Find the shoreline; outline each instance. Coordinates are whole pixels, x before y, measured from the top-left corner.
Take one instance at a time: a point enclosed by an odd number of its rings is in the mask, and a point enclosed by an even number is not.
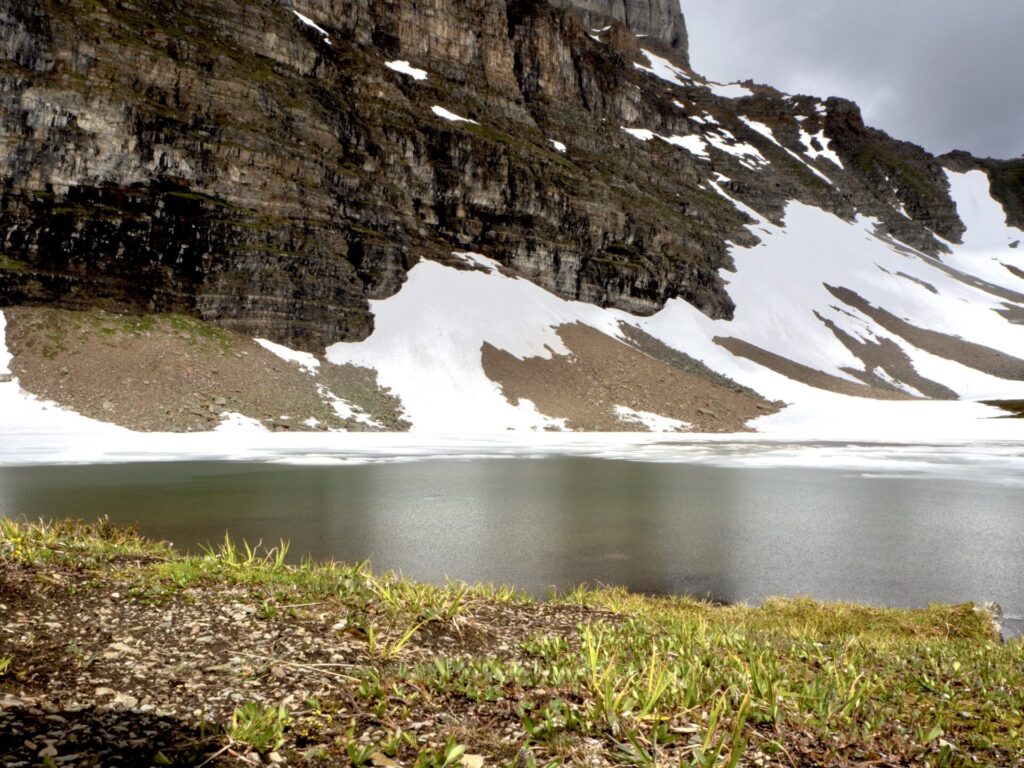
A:
[[[694,765],[716,753],[708,764],[821,765],[1020,764],[1024,741],[1024,642],[1000,643],[985,612],[968,605],[896,610],[797,599],[771,600],[758,607],[717,605],[686,599],[641,596],[614,589],[578,590],[541,603],[507,589],[453,584],[437,587],[372,573],[366,565],[284,564],[284,547],[256,552],[227,541],[218,549],[194,558],[105,523],[32,525],[0,520],[0,758],[7,765],[79,765],[90,755],[103,765],[550,765]]]

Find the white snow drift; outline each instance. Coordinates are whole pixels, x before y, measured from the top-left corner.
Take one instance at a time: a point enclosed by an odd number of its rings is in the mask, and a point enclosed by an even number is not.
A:
[[[306,26],[311,28],[318,32],[323,36],[324,42],[330,45],[331,43],[328,32],[307,16],[297,11],[293,10],[294,15]]]
[[[434,105],[432,108],[432,112],[437,116],[451,122],[464,122],[479,125],[477,121],[460,116],[438,105]]]
[[[403,60],[396,60],[394,61],[385,62],[385,66],[390,69],[397,72],[408,76],[418,81],[426,80],[428,76],[427,71],[412,66],[409,61]]]

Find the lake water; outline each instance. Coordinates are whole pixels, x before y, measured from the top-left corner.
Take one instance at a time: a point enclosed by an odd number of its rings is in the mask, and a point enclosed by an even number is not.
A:
[[[995,600],[1006,609],[1008,632],[1020,632],[1024,603],[1024,494],[1018,482],[1003,483],[942,474],[866,473],[830,468],[723,466],[550,456],[543,458],[436,460],[344,466],[304,466],[220,461],[0,467],[0,515],[32,517],[108,517],[116,523],[137,523],[143,532],[187,548],[221,540],[226,532],[248,542],[290,540],[292,555],[355,562],[369,557],[376,570],[392,569],[421,580],[453,579],[513,584],[534,594],[584,583],[605,583],[653,593],[691,594],[728,602],[755,602],[772,595],[799,595],[900,606]]]

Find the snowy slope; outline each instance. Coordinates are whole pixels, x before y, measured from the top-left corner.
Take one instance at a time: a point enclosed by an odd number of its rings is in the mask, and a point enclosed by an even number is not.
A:
[[[348,363],[377,369],[379,383],[399,396],[415,430],[489,432],[558,426],[557,422],[537,412],[532,405],[511,406],[502,394],[499,387],[484,374],[481,362],[481,346],[486,342],[519,358],[542,357],[569,352],[553,329],[562,324],[580,321],[612,335],[618,335],[617,319],[626,315],[584,303],[566,302],[524,279],[502,276],[495,262],[474,254],[460,254],[479,270],[458,270],[425,260],[413,268],[400,292],[387,300],[371,302],[375,318],[375,331],[368,340],[358,343],[339,343],[327,348],[327,359],[336,364]]]
[[[485,343],[521,359],[570,354],[554,329],[566,323],[580,323],[621,339],[620,322],[629,323],[767,397],[790,404],[779,414],[759,418],[752,426],[769,435],[798,439],[943,439],[1016,437],[1018,422],[992,418],[1001,412],[973,402],[881,401],[819,390],[734,354],[714,341],[722,337],[737,339],[814,370],[856,384],[850,371],[865,371],[865,363],[848,350],[825,321],[859,340],[890,340],[906,353],[917,372],[968,399],[1024,397],[1024,382],[1010,381],[920,349],[837,297],[828,287],[845,289],[915,327],[978,343],[1013,356],[1024,354],[1024,327],[1001,314],[1014,290],[1024,293],[1024,281],[1005,266],[1024,270],[1024,252],[1010,246],[1024,235],[1006,224],[1002,210],[990,196],[984,173],[948,174],[958,207],[968,229],[963,242],[940,262],[875,234],[875,222],[862,217],[851,223],[795,201],[788,206],[783,227],[773,224],[714,185],[715,191],[755,219],[750,228],[762,241],[756,247],[731,247],[736,271],[721,273],[737,309],[732,320],[712,320],[683,300],[672,300],[656,315],[644,318],[559,298],[526,280],[503,273],[497,263],[479,254],[455,254],[466,263],[462,270],[426,260],[412,268],[402,289],[389,299],[372,302],[376,330],[365,342],[332,344],[327,359],[377,369],[380,384],[398,395],[416,431],[481,433],[562,428],[565,422],[539,412],[528,400],[513,406],[483,370],[481,351]],[[23,393],[14,379],[0,384],[0,427],[6,435],[33,432],[103,433],[125,439],[130,433],[68,412]],[[679,429],[686,425],[659,420],[659,414],[631,415],[622,403],[627,419],[652,427]],[[280,356],[313,367],[316,358],[262,341]],[[10,355],[0,343],[0,374],[8,372]],[[913,394],[915,390],[881,371],[882,377]],[[226,424],[236,432],[245,422]],[[0,339],[5,326],[0,313]]]
[[[1007,266],[1012,266],[1024,273],[1024,232],[1007,225],[1005,213],[999,203],[990,196],[988,178],[984,172],[953,173],[947,172],[958,213],[967,227],[962,246],[953,248],[953,254],[942,258],[945,263],[990,282],[1024,293],[1024,278],[1013,274]],[[1013,243],[1019,243],[1018,247],[1012,247]]]
[[[482,370],[480,350],[485,342],[521,358],[567,353],[553,329],[563,323],[580,322],[617,337],[619,321],[628,322],[766,396],[793,404],[780,414],[757,420],[760,431],[797,437],[871,439],[955,435],[962,437],[990,430],[995,409],[969,402],[884,402],[820,391],[735,355],[714,342],[716,337],[734,337],[813,369],[850,382],[858,381],[844,369],[865,370],[865,364],[843,345],[824,320],[860,340],[891,340],[904,350],[918,372],[967,398],[1021,397],[1024,383],[1009,381],[922,350],[883,327],[865,313],[837,299],[828,286],[846,289],[914,326],[982,344],[1013,356],[1024,350],[1024,329],[999,314],[1007,300],[972,282],[969,274],[991,278],[993,260],[1016,258],[1004,220],[993,215],[993,201],[974,176],[951,174],[957,201],[965,210],[972,205],[981,213],[964,215],[970,231],[944,265],[903,245],[875,236],[875,221],[864,218],[849,223],[821,210],[793,202],[787,209],[784,226],[776,226],[737,201],[731,201],[756,219],[751,228],[762,240],[756,247],[732,247],[736,272],[722,272],[737,308],[733,321],[712,320],[684,301],[674,300],[655,316],[644,318],[562,300],[524,280],[504,276],[494,263],[480,256],[464,255],[486,269],[465,272],[427,261],[416,266],[397,296],[373,303],[377,331],[365,342],[332,345],[329,360],[377,368],[381,383],[399,395],[416,430],[480,432],[551,427],[553,422],[529,405],[511,406]],[[1003,267],[1008,277],[999,277],[1007,287],[1015,278]],[[959,275],[949,267],[954,264],[969,275]],[[902,384],[881,370],[880,377]]]

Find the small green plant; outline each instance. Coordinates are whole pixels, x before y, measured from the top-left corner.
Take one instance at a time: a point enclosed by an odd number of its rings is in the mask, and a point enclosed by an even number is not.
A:
[[[406,746],[413,747],[416,743],[415,737],[411,734],[399,728],[388,733],[380,743],[380,750],[387,756],[394,757]]]
[[[14,658],[11,656],[0,656],[0,677],[5,676],[9,671],[13,663]]]
[[[420,628],[427,622],[423,620],[413,624],[406,628],[404,632],[392,641],[383,641],[372,623],[366,622],[364,629],[367,641],[367,649],[370,656],[376,660],[387,661],[395,659]]]
[[[270,752],[280,748],[284,743],[284,732],[290,721],[289,711],[284,706],[266,707],[254,702],[250,702],[235,710],[231,718],[227,734],[232,741],[248,746],[260,753]]]
[[[736,768],[743,756],[746,745],[743,735],[743,729],[746,722],[750,698],[745,696],[733,719],[733,727],[730,733],[724,725],[723,719],[728,707],[727,697],[723,694],[711,711],[705,733],[700,745],[694,748],[688,768]]]
[[[466,747],[459,744],[454,737],[449,737],[444,745],[440,750],[428,749],[419,754],[415,763],[415,768],[446,768],[459,764],[466,751]]]

